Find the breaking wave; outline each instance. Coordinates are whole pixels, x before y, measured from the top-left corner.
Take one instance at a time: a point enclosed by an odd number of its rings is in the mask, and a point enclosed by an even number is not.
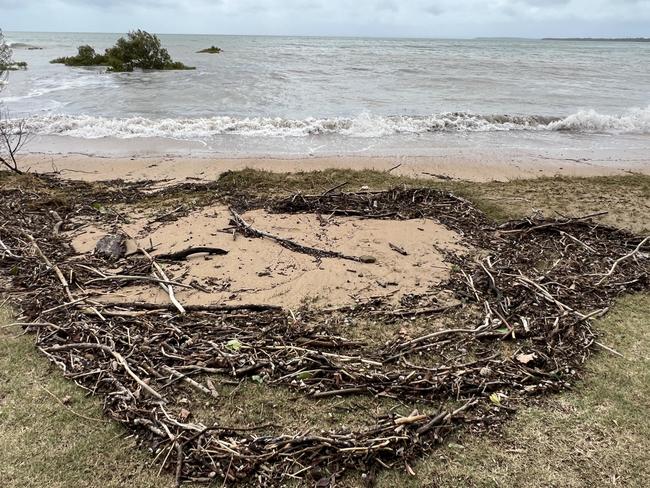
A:
[[[27,125],[31,132],[43,135],[62,135],[81,138],[95,138],[112,137],[123,138],[152,137],[193,140],[199,140],[221,135],[259,136],[264,137],[299,137],[323,135],[337,135],[362,138],[372,138],[403,134],[422,134],[436,132],[540,131],[565,131],[583,133],[623,133],[650,134],[650,106],[644,109],[632,109],[619,116],[601,114],[593,110],[581,111],[564,118],[556,117],[505,115],[480,115],[464,112],[444,113],[428,116],[378,116],[365,114],[352,118],[343,117],[294,119],[263,117],[240,118],[223,116],[203,118],[175,118],[153,119],[141,117],[119,118],[109,118],[81,115],[58,115],[36,116],[27,119]]]

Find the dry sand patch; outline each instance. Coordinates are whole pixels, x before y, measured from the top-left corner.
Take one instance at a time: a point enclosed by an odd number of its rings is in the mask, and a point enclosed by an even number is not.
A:
[[[425,295],[435,285],[449,277],[450,264],[445,262],[440,249],[461,252],[467,248],[461,244],[461,236],[429,218],[399,221],[304,214],[277,214],[258,209],[242,214],[248,223],[261,230],[313,247],[354,256],[372,256],[376,263],[364,263],[335,258],[319,258],[290,250],[269,239],[250,238],[229,232],[231,214],[226,206],[218,205],[198,210],[173,222],[152,222],[152,216],[138,215],[122,228],[144,247],[155,246],[154,256],[199,246],[219,247],[228,251],[226,256],[195,255],[180,263],[165,263],[165,268],[173,279],[187,284],[194,283],[203,289],[178,289],[177,294],[182,303],[189,305],[234,304],[238,303],[265,304],[294,308],[308,304],[321,307],[350,305],[374,297],[387,297],[396,304],[407,294]],[[142,301],[164,305],[168,303],[168,296],[163,290],[153,285],[129,287],[128,295],[118,291],[106,298],[112,301]],[[72,243],[78,253],[91,252],[99,238],[110,232],[110,228],[88,226],[75,233]],[[395,247],[405,251],[407,255],[400,253]]]

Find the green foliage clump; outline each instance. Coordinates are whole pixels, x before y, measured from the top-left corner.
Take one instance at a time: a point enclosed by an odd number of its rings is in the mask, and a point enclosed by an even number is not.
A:
[[[106,50],[104,54],[97,54],[91,46],[79,46],[77,56],[58,58],[50,62],[55,63],[60,63],[70,66],[106,66],[110,72],[131,72],[136,68],[148,70],[177,70],[194,69],[172,59],[167,50],[162,47],[160,40],[157,36],[142,30],[128,32],[127,37],[120,38],[113,47]]]
[[[64,64],[68,66],[101,66],[107,64],[107,57],[104,55],[97,54],[93,47],[86,45],[78,47],[78,53],[76,56],[56,58],[50,62],[53,63]]]
[[[212,46],[209,48],[203,49],[197,52],[200,53],[217,54],[222,52],[222,49],[218,47],[214,46]]]

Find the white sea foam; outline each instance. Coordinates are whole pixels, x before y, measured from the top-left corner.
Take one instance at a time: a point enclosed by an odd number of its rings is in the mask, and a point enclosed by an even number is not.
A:
[[[644,109],[637,108],[628,110],[625,114],[618,116],[607,115],[598,113],[594,110],[581,111],[558,121],[552,122],[547,126],[552,130],[564,130],[581,132],[622,133],[633,133],[646,134],[650,133],[650,105]]]
[[[127,138],[152,137],[192,140],[200,140],[222,135],[231,135],[266,137],[300,137],[322,135],[337,135],[360,138],[375,138],[401,134],[421,134],[433,132],[478,132],[501,131],[566,131],[592,133],[625,133],[650,134],[650,107],[643,109],[634,109],[618,116],[600,114],[592,110],[579,112],[563,118],[531,116],[491,115],[486,116],[468,113],[444,113],[428,116],[379,116],[363,114],[353,118],[317,118],[295,119],[261,117],[239,118],[223,116],[204,118],[175,118],[153,119],[141,117],[119,118],[108,118],[83,115],[59,115],[35,116],[27,119],[28,127],[35,133],[45,135],[62,135],[89,139],[107,137]]]

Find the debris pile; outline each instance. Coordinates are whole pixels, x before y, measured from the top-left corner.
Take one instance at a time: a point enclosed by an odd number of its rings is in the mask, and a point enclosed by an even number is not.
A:
[[[407,464],[430,450],[456,427],[465,427],[479,431],[502,421],[530,398],[569,387],[579,375],[582,365],[598,342],[590,321],[606,313],[617,295],[649,289],[650,239],[596,223],[591,216],[550,220],[539,217],[495,225],[469,202],[446,192],[429,189],[398,189],[382,192],[334,193],[312,196],[299,195],[263,203],[273,212],[355,216],[360,219],[432,219],[457,232],[475,252],[461,255],[442,249],[453,270],[448,281],[432,284],[430,295],[404,297],[399,307],[376,299],[355,306],[292,311],[265,304],[183,306],[173,291],[183,285],[165,272],[165,260],[152,257],[149,250],[139,247],[137,253],[123,257],[122,241],[105,253],[77,255],[62,232],[85,222],[102,220],[113,225],[119,237],[124,215],[97,210],[107,202],[134,203],[145,196],[142,185],[104,184],[101,189],[78,185],[75,199],[61,204],[38,192],[7,186],[0,189],[0,276],[25,328],[35,335],[37,348],[70,379],[89,392],[102,398],[105,414],[130,429],[163,466],[176,473],[177,481],[254,480],[270,487],[294,480],[331,486],[348,470],[362,471],[370,483],[376,471]],[[252,378],[272,388],[288,388],[311,399],[357,395],[392,398],[419,406],[408,414],[387,413],[363,429],[292,432],[260,420],[259,426],[207,425],[195,420],[180,400],[189,391],[219,405],[218,382],[248,381]],[[430,328],[416,337],[397,330],[390,341],[379,345],[349,338],[340,324],[351,318],[389,324],[416,318]],[[232,210],[232,230],[254,238],[271,239],[293,252],[351,260],[361,258],[310,247],[276,235],[268,235],[246,222],[239,212],[247,210],[241,201]],[[130,285],[145,282],[163,289],[169,296],[168,306],[143,302],[113,304],[99,299],[103,291],[118,289],[127,295]],[[195,252],[222,254],[219,249],[185,250],[167,259],[182,259]],[[455,296],[455,304],[440,304],[434,297],[442,290]],[[55,180],[45,180],[44,186],[73,185]],[[121,264],[121,273],[115,273],[108,256]]]

